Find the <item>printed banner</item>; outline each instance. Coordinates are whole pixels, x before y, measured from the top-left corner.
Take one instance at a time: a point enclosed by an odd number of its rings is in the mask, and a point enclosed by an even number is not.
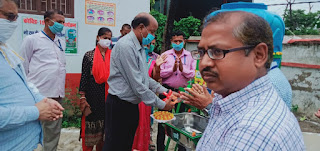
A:
[[[68,54],[76,54],[78,53],[77,48],[77,31],[78,27],[77,22],[73,21],[68,21],[66,18],[66,23],[64,24],[64,28],[62,32],[56,35],[66,42],[66,48],[65,53]],[[22,34],[23,40],[26,36],[31,35],[40,32],[43,30],[45,23],[43,19],[42,18],[32,17],[22,17]]]
[[[88,24],[96,25],[109,26],[115,26],[116,6],[116,4],[112,3],[99,2],[97,1],[86,0],[85,3],[85,12],[86,10],[85,17],[85,23]]]

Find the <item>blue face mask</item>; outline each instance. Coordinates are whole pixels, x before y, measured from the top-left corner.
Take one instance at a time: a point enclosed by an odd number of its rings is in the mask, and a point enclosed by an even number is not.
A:
[[[12,22],[8,21],[10,20],[0,18],[0,34],[1,32],[0,37],[0,42],[5,43],[13,34],[18,25],[16,21]]]
[[[150,46],[149,53],[153,52],[153,51],[155,47],[155,45],[151,44]]]
[[[148,63],[150,56],[148,55],[149,51],[150,51],[148,47],[145,46],[144,49],[145,49],[146,59],[147,64]]]
[[[55,22],[52,20],[50,21],[54,22],[54,25],[50,26],[48,26],[51,32],[54,34],[60,33],[63,29],[64,27],[64,25],[57,22]]]
[[[145,51],[147,54],[150,50],[148,47],[144,46]]]
[[[151,42],[155,37],[151,34],[148,32],[148,34],[146,38],[144,38],[141,32],[142,38],[142,45],[147,45],[151,43]],[[145,27],[147,31],[148,31],[146,27]]]
[[[181,51],[184,45],[184,42],[182,42],[178,45],[174,43],[172,43],[172,45],[173,49],[177,51]]]

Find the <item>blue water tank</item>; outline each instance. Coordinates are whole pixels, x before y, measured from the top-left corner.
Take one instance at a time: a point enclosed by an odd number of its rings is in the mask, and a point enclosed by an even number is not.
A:
[[[263,18],[270,24],[273,34],[274,53],[275,52],[281,52],[282,50],[282,43],[285,31],[285,27],[284,23],[282,19],[279,15],[273,13],[267,10],[267,5],[260,3],[239,2],[234,2],[236,3],[228,3],[224,4],[221,6],[221,10],[215,11],[208,15],[209,16],[205,19],[207,20],[221,12],[232,11],[243,11],[252,13],[257,15]]]

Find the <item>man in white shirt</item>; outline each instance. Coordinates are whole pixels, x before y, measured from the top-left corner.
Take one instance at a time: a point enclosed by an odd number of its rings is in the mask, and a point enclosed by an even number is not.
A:
[[[28,36],[24,38],[21,48],[21,55],[25,60],[23,63],[27,77],[28,81],[35,84],[38,89],[39,89],[40,93],[46,97],[51,98],[61,103],[62,98],[65,96],[65,80],[66,72],[65,65],[66,67],[65,51],[65,42],[58,38],[56,34],[61,32],[64,26],[65,18],[62,12],[54,10],[50,10],[44,13],[45,28],[39,33]],[[56,121],[42,122],[42,126],[44,135],[43,146],[44,150],[47,151],[56,150],[59,141],[61,126],[62,118]]]

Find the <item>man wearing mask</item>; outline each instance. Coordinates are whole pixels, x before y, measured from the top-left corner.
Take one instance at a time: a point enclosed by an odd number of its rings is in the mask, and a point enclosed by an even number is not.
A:
[[[45,96],[53,99],[60,103],[65,95],[65,80],[66,72],[65,65],[66,67],[65,50],[65,42],[57,37],[56,34],[61,33],[62,29],[63,30],[65,19],[61,11],[54,10],[50,10],[44,13],[45,28],[39,33],[28,36],[24,39],[21,48],[21,55],[25,60],[23,64],[29,82],[34,83],[39,90],[41,94]],[[49,151],[56,150],[59,141],[61,126],[62,119],[58,119],[60,120],[47,122],[42,122],[42,126],[44,135],[44,140],[43,147],[45,151]]]
[[[154,39],[154,41],[153,39],[149,45],[148,44],[149,48],[148,47],[147,51],[148,49],[147,58],[153,58],[151,59],[156,60],[159,55],[158,54],[154,52],[156,41],[156,39]]]
[[[191,53],[183,48],[185,43],[184,33],[180,31],[173,31],[171,40],[172,46],[173,48],[163,53],[162,55],[167,55],[167,62],[161,65],[160,75],[162,79],[163,86],[167,88],[177,92],[179,91],[179,87],[186,87],[188,83],[187,82],[194,77],[195,73],[196,65],[196,61],[192,58]],[[161,151],[164,150],[165,131],[163,126],[160,124],[158,125],[157,146],[157,150]],[[184,104],[182,104],[179,112],[184,111],[185,107]],[[179,150],[184,150],[182,146],[179,146]]]
[[[173,48],[163,53],[162,55],[166,54],[167,56],[167,62],[161,65],[161,70],[160,75],[162,79],[164,87],[171,89],[175,91],[178,91],[179,87],[186,87],[188,83],[186,82],[188,81],[194,77],[195,73],[196,62],[192,57],[189,51],[188,51],[183,48],[185,43],[184,34],[183,32],[179,31],[174,31],[172,35],[171,41],[172,45]]]
[[[62,106],[54,100],[46,98],[41,95],[33,84],[27,82],[24,69],[22,63],[23,59],[5,43],[14,32],[17,26],[16,20],[18,16],[18,10],[16,4],[11,0],[0,0],[0,72],[1,70],[0,79],[0,146],[0,151],[15,150],[32,150],[36,149],[38,144],[42,141],[42,137],[40,121],[48,120],[49,121],[56,120],[62,117]]]
[[[139,122],[139,115],[138,104],[142,101],[149,106],[155,106],[161,109],[167,110],[171,110],[177,102],[172,102],[172,99],[169,99],[165,102],[158,98],[155,93],[162,93],[167,91],[167,89],[163,87],[158,83],[149,77],[145,50],[143,46],[149,44],[154,39],[154,35],[158,27],[158,23],[154,17],[147,13],[140,13],[132,20],[132,31],[124,37],[120,39],[113,49],[111,54],[110,65],[110,75],[108,80],[109,88],[109,93],[106,101],[105,138],[104,151],[112,151],[116,150],[127,151],[131,150],[135,133]]]

